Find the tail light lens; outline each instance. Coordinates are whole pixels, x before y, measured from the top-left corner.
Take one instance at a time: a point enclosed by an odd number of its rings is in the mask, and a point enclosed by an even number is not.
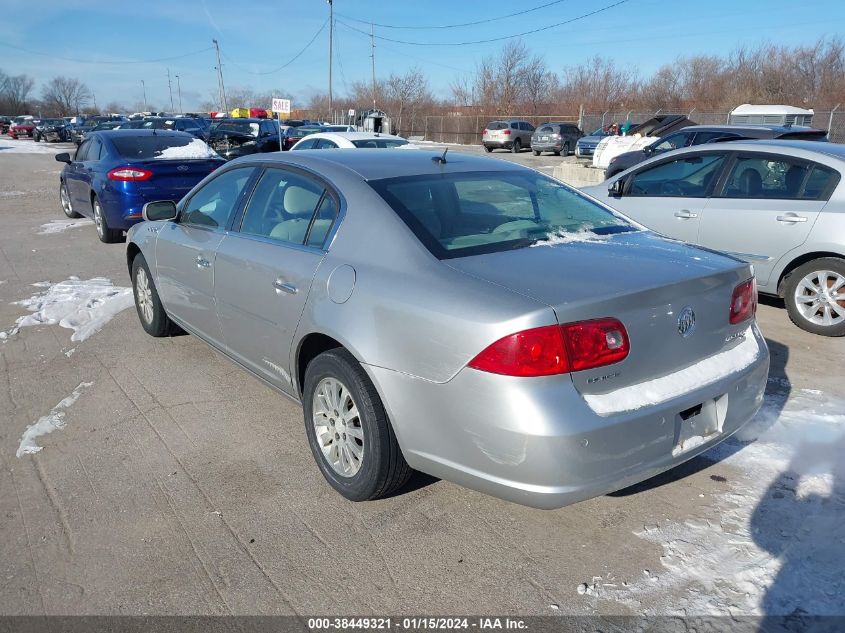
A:
[[[467,366],[477,370],[504,375],[522,377],[532,377],[554,375],[590,369],[619,362],[628,356],[630,348],[628,336],[622,323],[611,317],[556,326],[547,326],[523,331],[505,337],[491,344],[471,361]]]
[[[730,315],[729,319],[731,324],[738,324],[752,317],[756,314],[757,304],[757,297],[756,278],[752,278],[738,285],[733,291],[731,299],[730,311]]]
[[[501,132],[505,135],[509,135],[511,134],[511,130],[510,129],[506,129]]]
[[[483,135],[488,135],[488,130],[486,129],[483,130]]]
[[[109,180],[122,181],[144,181],[148,180],[153,176],[153,172],[145,169],[130,167],[124,167],[120,168],[115,168],[108,172],[107,176]]]

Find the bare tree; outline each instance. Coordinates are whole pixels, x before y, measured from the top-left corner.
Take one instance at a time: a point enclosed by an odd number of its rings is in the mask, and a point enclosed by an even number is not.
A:
[[[466,107],[474,105],[474,90],[469,77],[466,76],[455,79],[450,85],[450,90],[453,103],[457,106],[462,107]]]
[[[413,120],[417,112],[433,103],[434,99],[429,88],[427,79],[419,67],[413,67],[403,75],[392,74],[384,84],[384,91],[385,107],[396,119],[395,130],[399,131],[407,127],[407,115],[411,118],[411,128],[413,128]],[[406,114],[406,123],[403,128],[402,116]]]
[[[42,98],[45,106],[60,116],[66,116],[78,113],[93,101],[94,95],[87,85],[75,78],[55,77],[44,86],[42,93]]]
[[[557,77],[547,69],[545,62],[542,58],[535,56],[528,61],[522,71],[523,78],[524,96],[531,108],[533,114],[537,114],[540,104],[550,101],[553,93],[557,87],[558,83]]]
[[[30,101],[30,97],[34,84],[34,80],[27,75],[8,76],[4,73],[0,72],[0,103],[5,111],[15,114],[23,113],[27,111],[31,105]]]

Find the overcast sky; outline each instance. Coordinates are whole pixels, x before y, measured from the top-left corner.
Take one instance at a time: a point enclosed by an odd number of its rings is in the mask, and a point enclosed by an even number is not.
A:
[[[170,108],[166,71],[170,68],[175,96],[177,73],[180,77],[185,110],[194,109],[216,90],[215,56],[211,40],[218,39],[223,55],[224,79],[227,87],[247,87],[259,91],[277,89],[299,106],[313,92],[326,90],[328,70],[328,4],[323,0],[240,2],[232,0],[153,0],[140,4],[100,0],[41,0],[32,6],[0,0],[0,69],[9,74],[30,73],[36,80],[36,96],[43,82],[55,75],[78,77],[93,89],[100,107],[113,100],[130,106],[142,99],[141,79],[146,83],[148,101],[160,108]],[[814,42],[819,36],[845,33],[845,0],[678,0],[625,0],[619,5],[581,19],[524,37],[526,44],[556,72],[598,53],[647,73],[679,56],[701,53],[722,54],[741,44],[755,45],[765,41],[791,45]],[[381,25],[426,27],[490,20],[481,24],[445,29],[401,29],[375,26],[376,36],[435,45],[422,46],[376,39],[376,75],[398,74],[417,64],[423,69],[437,94],[447,97],[449,84],[456,76],[471,74],[478,59],[499,50],[504,41],[456,46],[447,44],[498,38],[570,20],[615,4],[620,0],[563,0],[517,17],[492,19],[552,2],[548,0],[488,0],[481,2],[454,0],[335,0],[334,92],[341,95],[354,80],[370,80],[370,38],[361,31],[369,32],[369,20]],[[307,45],[323,26],[323,30],[295,62],[276,71]]]

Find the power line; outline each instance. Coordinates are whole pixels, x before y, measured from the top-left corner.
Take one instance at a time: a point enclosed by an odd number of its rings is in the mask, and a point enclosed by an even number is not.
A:
[[[89,60],[65,57],[28,49],[4,42],[0,42],[0,46],[2,46],[31,54],[69,62],[97,65],[115,65],[138,64],[145,64],[156,63],[180,59],[206,52],[214,48],[210,47],[176,56],[147,60],[104,61],[100,60],[95,61]]]
[[[233,60],[223,52],[222,55],[225,59],[245,72],[255,75],[267,75],[276,73],[291,65],[294,62],[309,48],[325,28],[329,20],[327,18],[318,30],[304,47],[294,57],[278,68],[268,71],[253,71],[248,69],[239,63]]]
[[[631,0],[618,0],[617,2],[561,22],[530,30],[501,37],[470,41],[438,43],[434,42],[423,42],[402,40],[378,36],[374,36],[378,39],[395,43],[419,46],[460,46],[489,43],[516,38],[548,30],[578,21],[606,11],[630,1]],[[369,33],[345,23],[338,21],[346,27],[370,37]]]
[[[488,23],[501,20],[526,14],[554,5],[567,1],[568,0],[554,0],[541,5],[506,15],[487,19],[470,22],[453,24],[425,26],[413,25],[393,25],[373,23],[346,15],[340,14],[336,14],[341,17],[356,22],[368,24],[382,28],[416,30],[441,29],[451,29]]]

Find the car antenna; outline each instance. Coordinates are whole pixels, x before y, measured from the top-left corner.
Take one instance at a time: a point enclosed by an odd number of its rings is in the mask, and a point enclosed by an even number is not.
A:
[[[445,148],[443,153],[442,156],[436,156],[432,157],[432,161],[439,164],[446,164],[446,155],[448,151],[448,147],[446,148]]]

